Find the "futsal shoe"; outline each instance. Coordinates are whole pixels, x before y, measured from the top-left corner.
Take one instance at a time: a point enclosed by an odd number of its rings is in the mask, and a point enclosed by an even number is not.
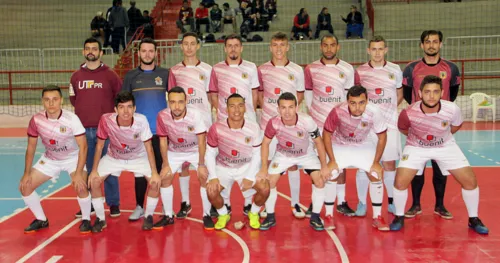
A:
[[[260,214],[256,213],[249,212],[248,215],[249,220],[249,224],[252,229],[260,229],[261,223],[260,225],[260,220],[259,215]]]
[[[438,215],[443,218],[448,220],[453,218],[452,214],[443,206],[436,206],[434,212],[437,216]]]
[[[76,219],[77,218],[81,218],[82,216],[81,210],[79,211],[75,214]],[[93,205],[91,207],[91,215],[94,215],[95,213],[95,211]]]
[[[100,218],[97,218],[94,223],[94,227],[93,225],[92,230],[93,233],[96,233],[103,232],[101,231],[107,227],[106,221],[104,220],[100,220]]]
[[[372,224],[372,226],[380,231],[388,231],[390,230],[389,226],[385,221],[383,217],[379,216],[379,217],[373,219]]]
[[[306,214],[305,213],[298,204],[296,204],[292,207],[291,208],[292,212],[295,217],[295,218],[300,219],[301,219],[305,218]]]
[[[177,213],[176,217],[179,219],[183,219],[187,217],[192,210],[192,209],[191,205],[186,203],[187,202],[182,202],[181,204],[181,208],[179,212]]]
[[[211,207],[210,212],[210,216],[213,218],[217,218],[219,215],[216,208],[212,206]]]
[[[366,209],[366,204],[364,204],[360,202],[359,202],[357,206],[357,209],[355,213],[355,216],[359,217],[363,217],[366,216],[367,208]]]
[[[228,214],[224,215],[219,215],[218,218],[217,223],[216,221],[215,228],[216,230],[220,230],[226,228],[227,223],[230,221],[231,216]]]
[[[394,204],[389,204],[388,207],[388,212],[392,214],[395,214],[395,208]]]
[[[350,217],[355,216],[355,211],[354,211],[349,207],[347,202],[343,202],[339,205],[338,203],[336,208],[337,212],[338,212],[346,216]]]
[[[249,213],[251,209],[252,205],[253,204],[249,204],[245,206],[244,205],[243,211],[243,215],[247,216]]]
[[[470,217],[469,220],[468,224],[470,228],[472,228],[476,233],[485,235],[489,234],[489,230],[481,221],[478,217]]]
[[[314,214],[314,212],[311,216],[310,221],[310,225],[314,230],[318,231],[322,231],[324,230],[324,226],[319,216],[319,214]]]
[[[324,221],[323,219],[324,228],[327,230],[334,230],[336,228],[335,225],[333,215],[326,215]]]
[[[398,231],[402,229],[404,225],[404,216],[396,216],[392,222],[389,226],[390,230],[393,231]]]
[[[213,230],[214,228],[214,224],[212,219],[211,216],[207,215],[206,214],[203,218],[203,223],[205,231],[206,230]]]
[[[405,214],[404,216],[407,218],[413,218],[417,215],[421,214],[422,212],[420,205],[413,205]]]
[[[119,217],[121,214],[119,207],[120,206],[110,206],[110,217],[116,218],[114,217]]]
[[[79,230],[81,234],[86,234],[91,233],[92,227],[90,220],[82,220],[82,222],[79,227]]]
[[[158,230],[164,229],[162,228],[165,227],[165,226],[174,224],[174,217],[172,216],[166,216],[164,215],[158,222],[153,225],[153,229]]]
[[[131,221],[136,221],[140,219],[142,217],[144,217],[144,210],[141,206],[137,205],[132,214],[130,215],[128,220]]]
[[[275,214],[273,213],[268,213],[266,218],[260,225],[260,230],[261,230],[265,231],[270,229],[270,228],[275,226],[276,224]]]
[[[142,229],[147,231],[152,230],[153,226],[153,217],[154,216],[150,215],[146,217],[145,216],[143,223]]]
[[[32,221],[32,222],[28,227],[24,229],[24,233],[33,233],[40,230],[48,227],[49,226],[49,222],[47,218],[45,221],[44,221],[36,219]]]
[[[306,214],[306,217],[309,218],[311,217],[312,211],[312,202],[309,207],[308,208],[308,209],[305,214]]]

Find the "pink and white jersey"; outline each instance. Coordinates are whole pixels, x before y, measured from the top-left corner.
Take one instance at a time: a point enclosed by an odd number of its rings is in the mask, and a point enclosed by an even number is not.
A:
[[[240,64],[236,65],[229,65],[226,61],[220,62],[213,66],[210,79],[209,91],[212,92],[218,93],[218,112],[217,116],[218,120],[225,120],[228,116],[226,106],[226,101],[229,96],[234,93],[238,93],[245,99],[246,105],[246,114],[250,116],[253,115],[253,119],[255,119],[255,112],[253,103],[252,90],[258,88],[260,84],[259,84],[257,68],[255,64],[245,60],[241,60]]]
[[[171,88],[176,86],[180,86],[185,90],[187,97],[187,102],[188,106],[196,108],[203,114],[209,114],[211,117],[211,105],[207,94],[209,91],[209,86],[212,67],[206,63],[200,61],[196,66],[188,66],[181,62],[170,68],[170,72],[168,80],[168,87]],[[212,123],[205,123],[206,127]],[[204,118],[205,120],[209,120],[211,118]]]
[[[366,142],[372,142],[369,135],[371,131],[377,134],[385,132],[387,129],[387,125],[383,118],[382,113],[376,105],[369,103],[366,106],[364,113],[360,116],[355,117],[351,115],[347,102],[343,102],[331,111],[325,123],[324,130],[332,133],[332,143],[335,144],[358,146]]]
[[[134,113],[131,126],[120,126],[118,123],[118,115],[115,113],[108,113],[101,116],[98,128],[97,135],[99,139],[105,140],[109,138],[110,142],[108,148],[107,154],[113,158],[121,160],[130,160],[147,157],[147,155],[144,143],[152,138],[152,135],[149,124],[145,116],[138,113]]]
[[[355,85],[361,85],[367,89],[370,102],[376,104],[380,108],[389,128],[396,129],[397,125],[398,112],[397,111],[397,89],[402,88],[402,72],[399,66],[390,62],[385,62],[384,66],[374,68],[369,61],[357,68],[355,72]]]
[[[170,108],[168,108],[159,112],[157,116],[157,135],[160,137],[168,137],[168,150],[172,152],[198,152],[198,140],[197,135],[207,132],[206,124],[202,121],[201,114],[196,108],[188,108],[185,115],[182,119],[177,120],[173,118]]]
[[[253,149],[255,147],[259,147],[262,142],[261,130],[256,122],[245,118],[245,123],[241,129],[234,129],[230,128],[227,120],[219,121],[212,125],[209,130],[207,137],[207,142],[209,146],[218,148],[218,154],[216,158],[216,164],[225,167],[234,168],[238,168],[251,162]]]
[[[270,139],[276,136],[278,142],[276,151],[284,155],[285,156],[294,158],[312,154],[317,155],[314,151],[312,137],[320,134],[317,126],[313,119],[309,115],[302,113],[297,113],[297,120],[294,126],[288,126],[284,124],[280,116],[275,116],[269,121],[265,130],[265,136]]]
[[[311,106],[310,107],[310,114],[320,129],[322,129],[326,119],[333,107],[346,100],[347,90],[354,86],[354,69],[351,65],[344,61],[339,59],[336,64],[324,64],[321,59],[308,65],[305,69],[305,90],[312,90],[313,97]]]
[[[460,126],[463,121],[460,109],[457,105],[452,102],[441,100],[440,101],[439,109],[437,113],[427,114],[422,111],[421,106],[421,100],[411,105],[400,113],[398,121],[398,128],[401,130],[408,130],[408,134],[406,144],[417,147],[430,148],[439,148],[456,142],[451,132],[451,126]]]
[[[273,117],[278,115],[277,105],[277,101],[280,95],[285,92],[289,92],[293,94],[297,97],[297,92],[305,92],[304,79],[304,73],[302,67],[290,61],[284,66],[275,66],[273,62],[270,61],[258,67],[260,86],[259,91],[263,91],[263,103],[262,114],[260,124],[261,129],[265,130],[268,121]]]
[[[34,115],[30,120],[27,133],[31,137],[40,137],[46,150],[44,154],[48,159],[57,160],[64,160],[78,156],[79,148],[74,137],[80,136],[85,134],[85,129],[76,114],[66,110],[62,110],[58,118],[56,119],[49,119],[45,111],[42,111]]]

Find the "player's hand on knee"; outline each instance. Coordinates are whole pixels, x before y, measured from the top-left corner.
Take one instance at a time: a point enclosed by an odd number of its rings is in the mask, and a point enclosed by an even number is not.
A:
[[[208,170],[206,166],[204,165],[199,165],[197,170],[197,174],[201,182],[206,182],[208,178]]]
[[[72,182],[71,183],[74,188],[77,191],[75,192],[81,193],[85,192],[87,190],[87,186],[83,178],[80,173],[75,173],[71,178]]]
[[[208,192],[212,194],[215,194],[220,192],[220,188],[221,188],[220,184],[219,179],[215,178],[213,179],[212,179],[208,182],[207,187],[206,186]]]
[[[88,179],[88,185],[90,185],[92,189],[93,188],[101,184],[102,182],[102,181],[99,175],[96,171],[92,171],[89,176]]]
[[[172,172],[170,166],[168,165],[163,165],[159,175],[162,178],[166,178],[172,176]]]
[[[327,166],[323,166],[325,167],[321,167],[320,174],[320,175],[323,180],[323,181],[327,181],[329,180],[331,176],[331,172]]]
[[[383,175],[383,168],[380,164],[379,162],[374,162],[372,165],[371,169],[370,167],[370,172],[369,176],[371,176],[379,180],[381,180]]]
[[[153,189],[158,190],[159,190],[161,183],[162,178],[160,176],[157,172],[152,172],[151,178],[149,182],[150,185]]]
[[[340,170],[337,163],[334,161],[329,161],[328,165],[327,166],[329,173],[329,179],[332,180],[336,179],[341,173],[343,171],[340,171]]]
[[[256,182],[264,181],[268,179],[268,176],[267,171],[264,171],[260,170],[256,175]]]

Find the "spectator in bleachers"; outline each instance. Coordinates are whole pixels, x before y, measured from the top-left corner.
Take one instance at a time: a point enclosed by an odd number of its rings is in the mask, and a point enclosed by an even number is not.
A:
[[[127,36],[127,40],[131,38],[139,26],[141,26],[143,21],[143,17],[141,12],[140,9],[136,8],[136,2],[134,1],[130,1],[130,6],[131,6],[127,12],[128,17],[130,25]]]
[[[208,33],[209,31],[210,23],[209,19],[208,10],[204,5],[203,3],[200,3],[198,8],[197,8],[195,13],[196,23],[196,30],[199,35],[201,31],[200,28],[201,23],[206,25],[206,32]]]
[[[122,0],[118,0],[113,8],[110,13],[109,20],[110,26],[112,30],[112,41],[111,45],[114,53],[117,54],[119,53],[119,49],[120,43],[124,49],[126,48],[125,37],[125,29],[129,26],[129,22],[127,12],[122,6]]]
[[[205,5],[204,6],[207,8],[210,8],[214,6],[216,4],[215,1],[216,0],[202,0],[201,3]]]
[[[192,32],[194,32],[195,26],[194,22],[193,11],[189,4],[187,0],[185,0],[179,12],[179,18],[176,22],[177,27],[180,29],[183,34],[186,33],[186,28],[185,30],[184,25],[190,25],[191,31]]]
[[[223,6],[224,11],[223,14],[223,19],[221,27],[221,31],[224,32],[224,25],[227,24],[232,24],[233,28],[233,32],[236,32],[236,15],[233,9],[231,9],[228,3],[224,3]]]
[[[98,11],[96,16],[93,19],[90,24],[92,37],[96,37],[94,38],[100,37],[101,39],[101,43],[104,43],[105,39],[105,31],[108,26],[106,19],[104,19],[102,11]]]
[[[111,34],[112,32],[109,23],[109,18],[111,11],[114,7],[117,1],[118,0],[114,0],[112,1],[112,5],[106,12],[106,18],[105,18],[108,24],[108,26],[105,31],[105,36],[103,46],[105,48],[111,45]]]
[[[342,15],[341,17],[344,22],[347,23],[346,38],[350,38],[353,32],[361,38],[363,38],[363,33],[364,25],[362,15],[358,10],[357,12],[357,7],[354,5],[351,6],[351,11],[345,19]]]
[[[222,10],[220,9],[218,4],[214,4],[211,10],[210,11],[210,18],[212,30],[213,33],[220,32],[221,26],[222,14]]]
[[[269,27],[268,22],[268,15],[267,11],[264,7],[264,3],[263,0],[256,0],[253,7],[252,8],[251,14],[255,16],[255,23],[254,30],[257,31],[268,31]]]
[[[149,12],[148,10],[144,10],[142,19],[143,19],[142,25],[144,26],[144,32],[143,30],[144,36],[144,38],[150,38],[154,39],[154,28],[153,19],[150,15],[149,17]]]
[[[310,19],[307,13],[307,12],[306,8],[301,8],[299,12],[294,18],[294,24],[292,28],[292,35],[291,39],[293,40],[294,39],[298,40],[303,38],[303,35],[307,35],[311,40],[312,38],[312,32],[310,28]]]
[[[269,17],[269,21],[270,21],[277,16],[277,0],[266,0],[265,7],[268,13]]]
[[[321,29],[322,30],[328,30],[330,34],[334,35],[333,27],[331,23],[331,16],[328,12],[328,8],[324,7],[318,15],[317,21],[317,25],[314,39],[318,39],[319,37]]]
[[[242,15],[243,21],[240,27],[240,34],[242,38],[246,40],[247,37],[250,32],[254,31],[255,26],[257,21],[256,20],[256,15],[252,13],[252,9],[248,3],[249,2],[243,1],[242,1],[240,5],[239,11]]]

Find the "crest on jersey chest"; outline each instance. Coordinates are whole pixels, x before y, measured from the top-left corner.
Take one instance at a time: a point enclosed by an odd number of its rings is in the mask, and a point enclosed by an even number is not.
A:
[[[242,79],[248,79],[248,73],[244,72],[242,74]]]
[[[366,128],[368,126],[368,122],[366,121],[361,121],[361,126],[362,128]]]
[[[304,132],[302,131],[297,131],[297,135],[299,138],[303,138],[304,136]]]
[[[339,72],[339,77],[340,79],[344,79],[345,77],[345,73],[343,72]]]
[[[66,133],[67,129],[67,127],[63,126],[60,127],[60,132],[62,133]]]
[[[155,78],[155,84],[158,85],[163,85],[163,81],[161,77],[160,78],[159,76]]]
[[[251,137],[249,136],[247,137],[245,137],[245,143],[248,144],[251,142]]]
[[[200,73],[199,78],[202,82],[203,81],[206,79],[205,75],[201,74]]]
[[[389,73],[389,78],[390,80],[394,80],[395,79],[395,75],[393,73]]]
[[[446,79],[447,75],[446,71],[440,71],[439,73],[439,77],[442,79]]]
[[[447,120],[443,120],[441,123],[441,126],[444,128],[448,126],[449,122]]]
[[[272,167],[273,169],[277,169],[279,165],[279,163],[272,163]]]
[[[192,126],[187,126],[187,128],[189,132],[193,132],[194,131],[194,127]]]
[[[139,133],[137,133],[133,135],[134,140],[135,139],[138,139],[139,137]]]
[[[288,78],[290,81],[294,81],[295,79],[294,75],[293,74],[289,74],[288,77]]]

